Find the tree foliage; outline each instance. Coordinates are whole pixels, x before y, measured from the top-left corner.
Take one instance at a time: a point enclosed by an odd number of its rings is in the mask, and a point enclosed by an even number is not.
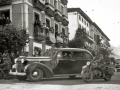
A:
[[[69,47],[72,48],[83,48],[84,46],[84,40],[81,38],[76,38],[72,40],[69,42]]]
[[[0,29],[0,50],[3,51],[7,49],[8,50],[17,50],[23,46],[26,45],[26,40],[27,40],[29,35],[27,34],[25,29],[23,29],[19,30],[11,25],[7,25],[9,26],[4,26],[4,27]]]
[[[73,38],[70,42],[69,40],[69,47],[72,48],[84,48],[85,44],[86,34],[85,29],[81,29],[79,27],[76,31],[74,39]]]

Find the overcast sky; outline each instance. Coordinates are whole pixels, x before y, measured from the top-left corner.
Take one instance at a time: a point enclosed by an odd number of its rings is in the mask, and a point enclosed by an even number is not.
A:
[[[108,39],[109,37],[111,41],[109,42],[113,45],[116,46],[120,45],[120,0],[68,0],[68,8],[77,7],[81,8],[91,19],[94,22],[98,25],[101,29],[108,37]]]

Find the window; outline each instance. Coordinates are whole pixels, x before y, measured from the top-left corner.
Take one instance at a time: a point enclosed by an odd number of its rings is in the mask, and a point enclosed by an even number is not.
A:
[[[87,22],[87,28],[89,26]]]
[[[65,29],[63,27],[62,30],[63,35],[65,35]]]
[[[86,25],[86,20],[84,20],[84,24]]]
[[[81,16],[79,14],[79,20],[81,20]]]
[[[83,23],[83,19],[82,17],[82,21]]]
[[[55,23],[55,38],[57,36],[58,32],[58,24]]]
[[[49,27],[50,27],[50,20],[46,18],[46,26]]]
[[[62,51],[64,52],[60,52],[62,58],[72,58],[72,53],[69,51]]]
[[[6,19],[8,16],[10,19],[10,10],[8,9],[6,10],[1,10],[0,12],[0,16],[1,18],[3,14],[4,15]]]
[[[85,56],[84,52],[73,52],[73,57],[76,58],[83,58],[81,59],[85,58]]]
[[[36,20],[39,21],[39,14],[35,13],[34,12],[35,22]]]
[[[0,13],[0,21],[2,17],[2,22],[0,22],[0,25],[4,25],[3,26],[6,24],[10,24],[11,23],[10,16],[10,9],[6,9],[8,10],[1,10]]]

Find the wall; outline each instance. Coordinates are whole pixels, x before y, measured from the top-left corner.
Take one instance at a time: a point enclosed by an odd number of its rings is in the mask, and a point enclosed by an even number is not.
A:
[[[22,21],[23,23],[22,19],[23,21],[22,15],[22,11],[23,13],[22,8],[22,4],[15,4],[13,5],[12,6],[12,19],[13,17],[12,22],[15,27],[16,27],[21,29],[23,25]]]
[[[69,23],[68,28],[69,26],[69,31],[70,35],[69,36],[69,40],[72,40],[73,39],[77,29],[78,29],[78,20],[76,12],[71,12],[73,13],[68,13],[68,17]]]

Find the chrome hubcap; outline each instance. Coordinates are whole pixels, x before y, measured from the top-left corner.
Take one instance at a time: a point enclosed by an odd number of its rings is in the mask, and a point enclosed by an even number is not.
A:
[[[36,71],[31,74],[35,77],[38,76],[38,72]]]

